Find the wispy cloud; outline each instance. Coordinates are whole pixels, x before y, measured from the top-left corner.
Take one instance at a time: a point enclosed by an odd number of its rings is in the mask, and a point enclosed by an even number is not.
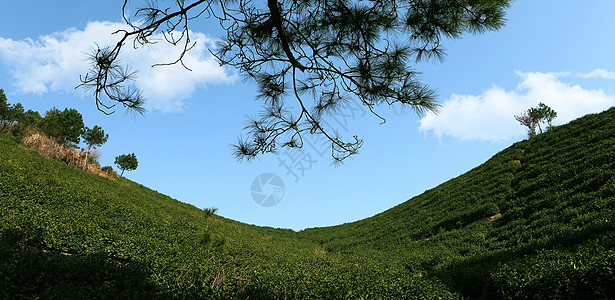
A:
[[[604,69],[596,69],[591,72],[587,73],[581,73],[576,75],[579,77],[593,79],[593,78],[602,79],[615,80],[615,72],[608,71]]]
[[[125,28],[125,24],[108,22],[91,22],[82,30],[72,28],[64,31],[50,34],[36,39],[13,40],[0,37],[0,61],[12,74],[14,83],[21,92],[41,94],[49,92],[65,92],[74,93],[74,87],[79,84],[79,75],[85,74],[89,68],[87,57],[95,46],[114,45],[119,37],[111,33],[121,28]],[[175,47],[163,41],[161,35],[153,38],[162,40],[153,47],[140,47],[134,50],[132,45],[127,45],[121,57],[121,63],[129,65],[133,70],[138,71],[137,86],[144,90],[144,95],[148,100],[148,108],[166,111],[176,111],[181,110],[184,102],[199,88],[208,85],[235,81],[235,76],[218,64],[207,50],[215,42],[202,33],[191,32],[191,40],[196,42],[196,46],[185,56],[184,61],[192,71],[188,71],[179,64],[160,67],[151,67],[157,63],[166,63],[175,61],[183,48],[180,46]]]
[[[615,73],[599,69],[586,74],[556,73],[526,72],[516,72],[520,81],[515,89],[509,90],[494,86],[477,95],[453,95],[444,102],[440,115],[429,114],[420,120],[420,130],[424,132],[431,132],[438,137],[449,136],[461,140],[506,141],[524,136],[526,132],[513,117],[542,101],[553,109],[559,114],[554,124],[563,124],[589,113],[596,113],[615,105],[615,95],[607,94],[603,89],[586,89],[579,85],[563,79],[573,79],[577,77],[590,78],[611,79],[615,80]]]

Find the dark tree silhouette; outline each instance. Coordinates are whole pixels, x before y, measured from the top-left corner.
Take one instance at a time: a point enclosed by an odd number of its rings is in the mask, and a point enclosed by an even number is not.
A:
[[[7,97],[6,96],[3,89],[0,89],[0,124],[2,124],[8,121],[9,117],[9,108],[10,108]]]
[[[8,118],[9,122],[13,122],[22,123],[25,115],[25,111],[23,105],[20,103],[15,103],[8,108]]]
[[[441,43],[445,38],[456,39],[467,33],[476,34],[498,29],[504,25],[504,15],[512,0],[395,0],[373,1],[343,0],[269,0],[265,1],[243,0],[232,1],[220,0],[177,0],[160,3],[150,0],[145,7],[129,8],[129,1],[125,0],[122,8],[124,21],[130,26],[129,30],[118,30],[118,44],[105,47],[97,47],[91,56],[91,70],[81,78],[83,87],[92,88],[98,108],[107,113],[113,113],[116,103],[143,113],[144,101],[141,92],[129,83],[136,75],[118,62],[118,55],[127,44],[136,47],[154,43],[153,35],[162,33],[167,42],[184,48],[175,61],[163,62],[158,65],[181,64],[187,69],[191,68],[183,62],[184,56],[194,45],[189,27],[194,19],[210,19],[219,23],[226,33],[213,53],[221,64],[234,67],[249,81],[257,84],[259,99],[263,101],[264,111],[249,121],[246,127],[248,137],[239,141],[235,148],[235,155],[240,159],[251,159],[262,153],[272,152],[281,146],[302,147],[304,134],[321,134],[331,142],[331,155],[335,161],[340,161],[357,152],[364,141],[355,135],[350,139],[341,137],[323,121],[330,114],[340,113],[351,100],[357,102],[385,122],[379,111],[383,107],[394,105],[412,109],[419,114],[438,109],[433,89],[419,81],[419,72],[412,67],[413,63],[427,59],[443,59],[445,54]]]
[[[10,105],[6,96],[3,89],[0,89],[0,124],[4,124],[6,123],[11,124],[15,122],[20,123],[24,123],[25,114],[23,105],[21,103],[17,103]]]

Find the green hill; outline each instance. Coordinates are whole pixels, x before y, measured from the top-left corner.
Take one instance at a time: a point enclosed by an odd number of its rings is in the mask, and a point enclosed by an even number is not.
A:
[[[22,148],[8,135],[0,133],[0,298],[148,298],[285,299],[453,299],[457,298],[510,299],[534,298],[609,299],[615,292],[615,108],[599,114],[589,115],[503,150],[481,166],[371,218],[332,227],[308,229],[300,232],[248,225],[218,216],[207,218],[202,210],[160,194],[123,178],[114,180],[81,171]]]

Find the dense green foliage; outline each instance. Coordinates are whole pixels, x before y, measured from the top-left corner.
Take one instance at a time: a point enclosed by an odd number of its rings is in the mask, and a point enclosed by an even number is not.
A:
[[[83,134],[84,128],[84,124],[82,116],[76,109],[64,109],[63,111],[53,108],[45,113],[41,126],[42,129],[51,136],[58,137],[60,142],[67,144],[71,143],[75,144],[79,144],[81,135]]]
[[[35,130],[42,131],[68,146],[74,146],[80,142],[80,138],[82,134],[89,146],[99,146],[106,142],[107,137],[99,126],[95,126],[93,130],[84,126],[82,114],[74,109],[65,109],[62,111],[56,108],[46,111],[44,119],[37,111],[28,110],[26,111],[21,103],[17,103],[10,105],[3,89],[0,89],[0,129],[11,133],[18,139],[22,137],[20,131],[28,131],[29,128]]]
[[[118,167],[118,168],[122,170],[120,176],[122,176],[124,171],[127,170],[135,170],[138,166],[138,161],[134,153],[130,153],[132,154],[120,155],[116,157],[114,162]]]
[[[541,133],[543,133],[542,126],[541,128],[540,123],[546,123],[546,129],[553,127],[552,122],[557,116],[557,113],[552,109],[543,103],[542,102],[535,108],[530,108],[530,115],[535,118],[539,120],[537,124]]]
[[[83,137],[85,143],[90,147],[99,147],[103,144],[107,142],[109,136],[104,131],[100,126],[96,125],[91,129],[85,126],[82,136],[82,139]]]
[[[17,103],[10,105],[6,96],[3,89],[0,89],[0,126],[6,124],[11,124],[15,122],[28,126],[39,126],[40,122],[42,119],[39,113],[31,110],[25,111],[23,106],[21,103]]]
[[[10,116],[9,110],[9,106],[8,101],[3,89],[0,89],[0,124],[5,122],[9,120],[9,114]]]
[[[87,173],[22,149],[8,135],[0,134],[0,276],[0,297],[111,298],[338,299],[452,299],[460,298],[509,299],[547,298],[568,299],[609,299],[615,292],[615,108],[600,114],[589,115],[503,150],[481,166],[371,218],[338,226],[308,229],[300,232],[248,225],[213,215],[213,209],[202,210],[167,197],[123,178],[111,179]]]

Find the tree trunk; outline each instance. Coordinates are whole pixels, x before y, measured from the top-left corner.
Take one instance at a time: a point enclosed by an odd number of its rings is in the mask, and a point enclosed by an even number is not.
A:
[[[89,145],[87,150],[86,153],[86,154],[83,166],[83,170],[85,170],[87,163],[88,156],[91,149],[91,145]]]

